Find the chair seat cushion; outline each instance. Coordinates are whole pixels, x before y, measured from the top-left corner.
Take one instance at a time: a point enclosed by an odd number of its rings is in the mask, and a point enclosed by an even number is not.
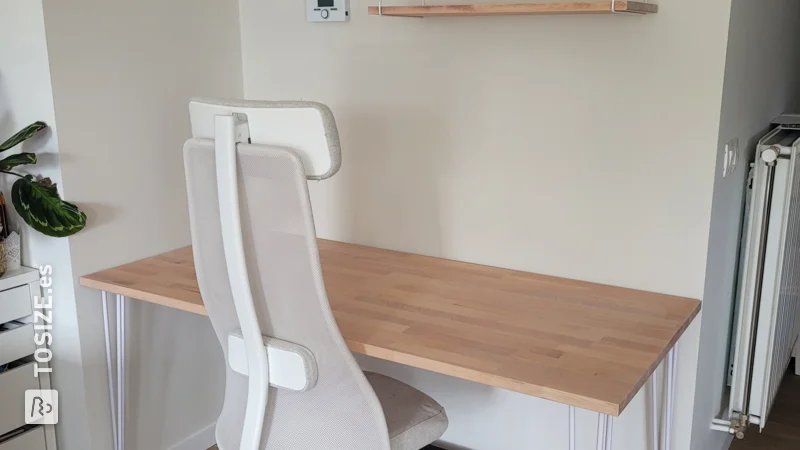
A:
[[[382,406],[386,420],[389,433],[392,450],[419,450],[440,438],[448,426],[448,419],[443,407],[430,397],[422,392],[406,384],[392,378],[377,373],[365,372],[366,377],[372,386]]]

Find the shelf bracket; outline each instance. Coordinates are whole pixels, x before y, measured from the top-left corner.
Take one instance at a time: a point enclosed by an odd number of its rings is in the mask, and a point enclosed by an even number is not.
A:
[[[610,0],[611,13],[614,14],[626,14],[639,15],[642,13],[626,10],[617,10],[616,5],[616,1],[618,0]],[[650,0],[643,0],[643,3],[648,4]]]

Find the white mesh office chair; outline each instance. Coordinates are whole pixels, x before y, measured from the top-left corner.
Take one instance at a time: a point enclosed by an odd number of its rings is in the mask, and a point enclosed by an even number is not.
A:
[[[238,102],[198,99],[189,103],[194,137],[185,144],[184,153],[194,258],[202,297],[228,363],[224,404],[215,431],[220,450],[360,450],[418,450],[439,438],[449,424],[444,409],[431,398],[413,388],[383,375],[362,372],[348,349],[331,312],[323,282],[306,179],[324,179],[338,171],[340,158],[338,136],[330,109],[316,103]]]

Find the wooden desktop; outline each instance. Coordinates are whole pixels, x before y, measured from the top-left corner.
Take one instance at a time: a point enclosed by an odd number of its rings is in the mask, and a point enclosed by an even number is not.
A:
[[[673,347],[701,308],[699,301],[691,299],[435,258],[319,239],[320,256],[329,300],[342,334],[352,351],[613,416],[620,414]],[[197,314],[206,314],[195,275],[191,246],[81,277],[81,284],[88,287]]]

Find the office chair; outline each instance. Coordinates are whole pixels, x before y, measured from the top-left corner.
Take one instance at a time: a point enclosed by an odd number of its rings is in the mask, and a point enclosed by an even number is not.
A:
[[[440,438],[449,423],[443,407],[422,392],[387,376],[362,372],[343,339],[332,314],[323,281],[306,179],[325,179],[335,174],[340,164],[338,133],[331,111],[324,105],[307,102],[255,102],[196,99],[189,102],[193,136],[183,147],[194,258],[201,294],[227,362],[224,404],[215,430],[219,450],[418,450]]]

